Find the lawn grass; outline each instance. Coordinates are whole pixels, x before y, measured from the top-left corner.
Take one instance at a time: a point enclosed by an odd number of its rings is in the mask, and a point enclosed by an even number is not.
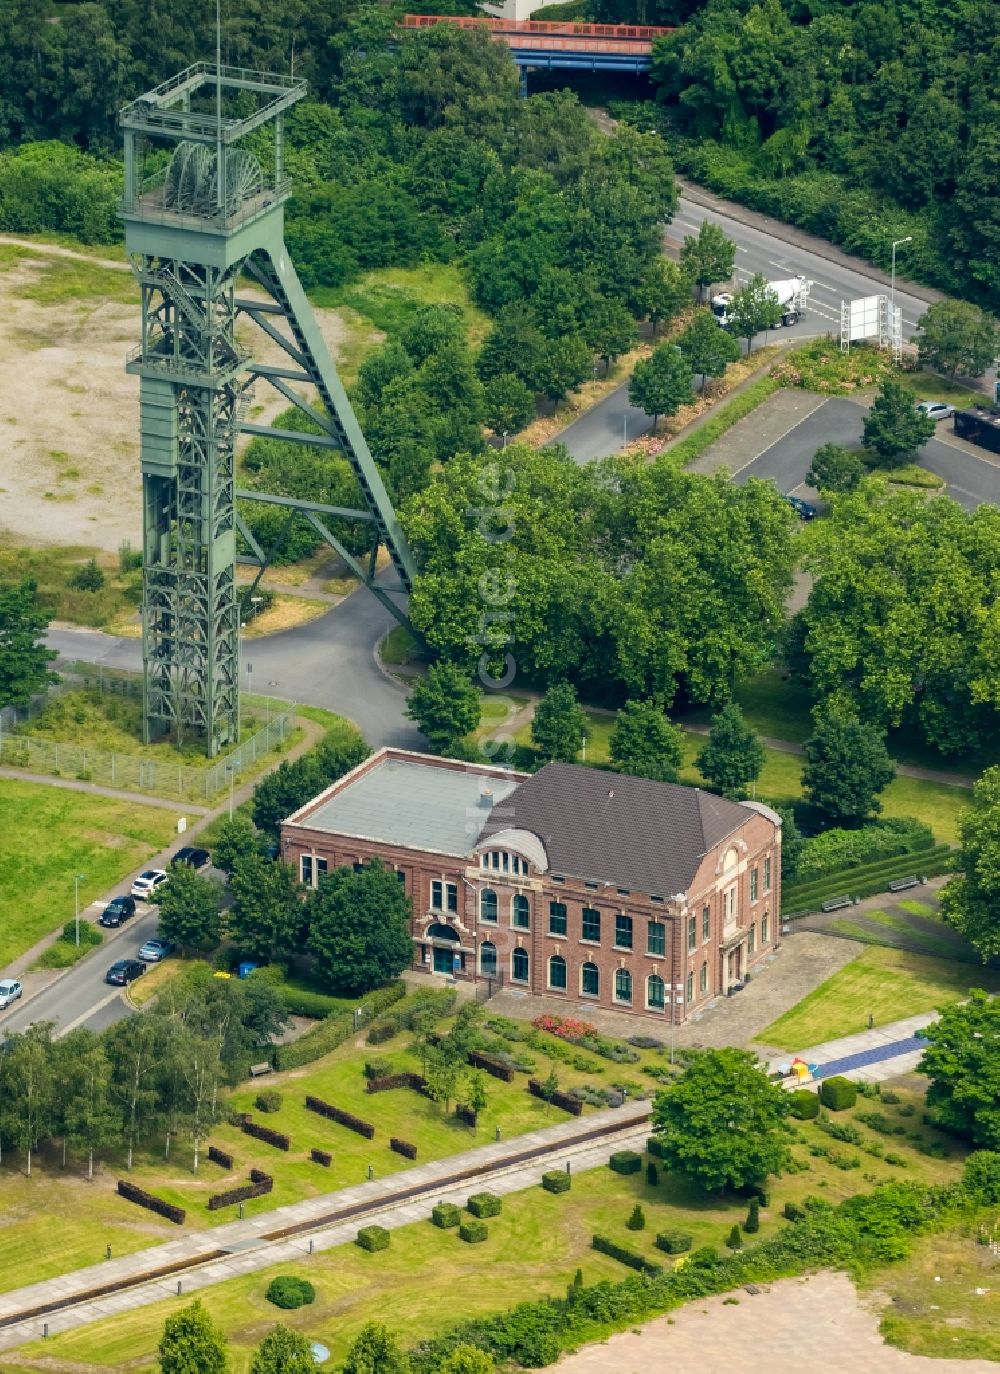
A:
[[[381,642],[379,654],[384,664],[391,666],[405,666],[417,655],[418,645],[414,636],[403,625],[396,625]]]
[[[411,268],[390,268],[373,271],[356,280],[337,288],[316,288],[310,294],[313,304],[322,307],[347,307],[369,321],[390,339],[398,335],[420,310],[430,305],[451,304],[459,307],[466,327],[466,333],[471,345],[478,347],[490,327],[489,319],[470,300],[464,272],[455,264],[434,263]]]
[[[747,416],[780,387],[781,383],[770,375],[766,375],[751,384],[737,396],[714,411],[709,419],[688,436],[669,446],[666,452],[681,465],[689,464],[699,457],[740,420]]]
[[[40,550],[7,541],[0,551],[0,580],[11,580],[30,577],[37,582],[39,603],[56,619],[77,624],[121,632],[138,614],[142,596],[141,570],[136,569],[121,575],[118,557],[87,546],[52,546]],[[70,578],[93,557],[106,578],[104,584],[98,591],[83,591],[70,586]],[[49,455],[55,465],[56,479],[74,480],[67,456],[53,451]]]
[[[965,998],[972,987],[1000,990],[1000,974],[948,960],[882,947],[869,947],[756,1036],[758,1042],[793,1052],[867,1029],[870,1014],[877,1026],[938,1008]]]
[[[929,955],[946,959],[953,959],[958,957],[955,944],[945,938],[926,931],[900,915],[878,909],[868,909],[859,915],[859,920],[878,926],[904,937],[920,947],[921,951]],[[857,929],[872,937],[866,941],[870,943],[878,940],[873,932],[867,932],[864,925],[853,926],[852,932],[842,932],[854,934]]]
[[[83,908],[168,843],[175,830],[175,816],[167,809],[143,806],[140,801],[122,801],[42,784],[0,778],[0,833],[9,841],[0,846],[0,969],[74,914],[74,875],[81,872],[80,901]],[[10,842],[20,834],[25,842]]]
[[[626,1177],[599,1168],[574,1175],[571,1192],[553,1196],[536,1187],[505,1197],[501,1216],[491,1219],[489,1240],[476,1248],[461,1244],[454,1231],[440,1231],[425,1220],[393,1231],[390,1248],[373,1256],[349,1245],[203,1290],[199,1296],[216,1322],[230,1335],[231,1374],[247,1374],[251,1349],[278,1315],[264,1300],[265,1288],[276,1273],[296,1273],[316,1285],[316,1303],[281,1318],[329,1347],[335,1362],[341,1361],[361,1325],[379,1312],[405,1346],[437,1333],[457,1320],[502,1310],[528,1298],[561,1294],[579,1266],[586,1284],[628,1277],[629,1269],[589,1248],[592,1234],[599,1231],[655,1260],[670,1263],[654,1246],[657,1231],[680,1228],[691,1233],[695,1245],[721,1245],[731,1226],[744,1220],[747,1201],[724,1195],[707,1196],[667,1174],[653,1187],[642,1173]],[[783,1204],[818,1193],[833,1204],[884,1179],[906,1177],[930,1184],[956,1177],[962,1153],[949,1143],[947,1159],[930,1159],[900,1137],[892,1145],[907,1162],[904,1170],[837,1144],[838,1151],[859,1155],[864,1167],[846,1172],[809,1153],[809,1147],[832,1144],[814,1123],[798,1123],[794,1153],[809,1169],[773,1180],[770,1207],[761,1210],[760,1241],[786,1226],[780,1215]],[[156,1343],[165,1318],[189,1300],[173,1298],[110,1320],[24,1347],[25,1360],[44,1358],[51,1374],[66,1374],[79,1368],[128,1368],[135,1374],[152,1374]],[[647,1215],[645,1231],[629,1232],[624,1222],[637,1201]],[[921,1140],[942,1139],[911,1116],[902,1120]],[[916,1094],[903,1092],[901,1105],[920,1105]],[[867,1143],[881,1139],[860,1126]],[[854,1113],[843,1112],[838,1120],[854,1119]]]
[[[83,300],[93,308],[106,302],[139,305],[139,289],[131,271],[106,267],[99,263],[45,253],[10,243],[0,243],[0,273],[16,268],[31,267],[32,273],[29,279],[7,288],[14,297],[32,300],[47,307]],[[114,249],[103,250],[110,256]]]

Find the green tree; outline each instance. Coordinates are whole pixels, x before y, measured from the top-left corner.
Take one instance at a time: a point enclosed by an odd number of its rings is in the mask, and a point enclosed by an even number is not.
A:
[[[520,377],[512,373],[500,373],[490,378],[484,385],[484,421],[493,433],[498,436],[516,435],[530,423],[536,412],[535,395]]]
[[[695,759],[700,772],[711,784],[729,796],[743,796],[749,785],[758,778],[765,762],[765,749],[760,737],[747,723],[738,705],[730,701],[713,717],[708,741]]]
[[[986,770],[974,784],[969,807],[959,814],[961,872],[946,884],[941,894],[941,907],[944,917],[973,944],[984,960],[1000,954],[1000,765]]]
[[[706,376],[721,377],[729,365],[740,357],[740,347],[733,335],[721,328],[713,314],[706,310],[698,310],[677,341],[678,347],[686,359],[690,372],[702,375],[701,389],[704,393]]]
[[[163,1023],[153,1016],[140,1016],[117,1022],[104,1033],[104,1041],[111,1068],[109,1095],[119,1115],[119,1132],[127,1147],[127,1168],[132,1169],[134,1149],[153,1129],[160,1109],[159,1078],[165,1055]]]
[[[438,1367],[437,1374],[494,1374],[495,1364],[490,1354],[474,1345],[464,1343],[454,1347]]]
[[[386,391],[394,381],[411,378],[414,371],[414,360],[398,341],[392,341],[368,354],[360,366],[354,395],[363,408],[372,410],[381,405]]]
[[[862,459],[853,451],[835,443],[826,443],[816,451],[806,478],[807,483],[818,491],[836,493],[854,490],[865,475],[866,469]]]
[[[558,338],[547,340],[539,364],[539,381],[541,389],[553,401],[553,411],[557,410],[560,403],[585,380],[592,374],[592,354],[584,338],[576,333]]]
[[[575,689],[568,682],[561,682],[550,687],[536,708],[531,727],[532,744],[545,761],[574,762],[589,733],[585,713],[579,705]]]
[[[619,302],[610,298],[602,298],[590,315],[585,327],[585,335],[588,344],[605,363],[605,374],[609,374],[611,362],[634,347],[636,337],[635,321],[627,308]]]
[[[275,771],[256,784],[252,807],[253,821],[265,834],[277,840],[281,822],[328,785],[348,772],[366,759],[371,752],[359,733],[352,729],[341,734],[332,733],[311,751],[294,761],[284,760]]]
[[[727,326],[735,336],[746,340],[748,354],[751,350],[754,339],[758,333],[775,328],[782,318],[782,308],[778,296],[761,273],[756,273],[743,288],[735,293],[728,308],[729,321]]]
[[[357,997],[390,981],[411,964],[413,952],[410,930],[412,906],[394,872],[389,870],[375,858],[359,873],[343,867],[321,879],[318,890],[311,896],[308,907],[309,935],[308,944],[317,977],[325,989],[341,996]]]
[[[1000,1000],[973,988],[967,1001],[942,1008],[938,1020],[917,1034],[929,1042],[917,1070],[931,1079],[926,1101],[935,1118],[948,1130],[963,1136],[977,1149],[1000,1151]]]
[[[4,1100],[9,1135],[26,1156],[28,1177],[32,1175],[32,1157],[38,1143],[52,1135],[57,1100],[51,1023],[35,1023],[22,1033],[9,1035],[4,1042],[4,1052],[0,1057],[0,1089]]]
[[[104,1043],[87,1032],[72,1032],[58,1042],[60,1079],[68,1091],[63,1113],[62,1131],[73,1148],[87,1151],[88,1158],[88,1178],[93,1179],[94,1154],[120,1141],[121,1122],[110,1094],[112,1068]]]
[[[239,861],[263,854],[266,842],[248,818],[238,814],[231,817],[222,817],[218,823],[215,842],[212,848],[212,858],[214,866],[227,873],[231,873]]]
[[[252,1357],[248,1374],[314,1374],[316,1363],[313,1357],[311,1344],[301,1333],[278,1323],[264,1338]]]
[[[400,1348],[396,1339],[384,1324],[369,1322],[361,1330],[350,1348],[341,1374],[409,1374],[410,1364],[408,1357]]]
[[[916,409],[912,392],[902,383],[889,378],[884,381],[864,421],[863,434],[865,444],[876,457],[880,466],[891,468],[897,465],[902,456],[914,454],[934,433],[936,422],[923,412]]]
[[[959,372],[968,377],[979,377],[992,366],[1000,355],[1000,322],[968,302],[951,299],[944,299],[931,305],[918,322],[916,337],[919,360],[925,366],[945,373],[954,379]]]
[[[19,583],[0,587],[0,708],[8,705],[25,706],[35,694],[58,679],[48,666],[58,655],[44,645],[44,638],[51,616],[41,608],[37,594],[37,585],[31,578],[24,578]]]
[[[671,723],[655,702],[630,700],[618,711],[610,740],[610,760],[617,771],[665,782],[675,782],[684,754],[684,733]]]
[[[478,1071],[470,1074],[468,1079],[467,1098],[467,1104],[477,1116],[488,1107],[489,1095],[484,1075]]]
[[[279,860],[273,862],[257,853],[236,860],[230,874],[229,886],[233,901],[229,912],[229,935],[238,948],[252,958],[267,963],[278,962],[295,955],[300,944],[305,915],[299,886],[293,868]]]
[[[653,327],[653,339],[657,334],[659,325],[674,319],[691,299],[691,278],[686,272],[664,256],[658,255],[650,265],[634,294],[634,302],[638,315],[648,318]]]
[[[653,418],[653,428],[655,433],[660,415],[672,416],[683,405],[690,403],[693,398],[691,387],[691,369],[687,360],[675,345],[668,343],[658,347],[650,357],[637,362],[630,380],[628,393],[630,403],[637,406]]]
[[[780,1172],[788,1157],[788,1146],[781,1125],[789,1110],[788,1095],[768,1079],[755,1055],[746,1049],[728,1048],[693,1052],[689,1067],[653,1099],[653,1131],[661,1146],[664,1168],[688,1177],[707,1191],[760,1187],[770,1175]]]
[[[447,1114],[450,1103],[457,1089],[460,1076],[460,1064],[454,1059],[431,1046],[426,1074],[427,1084],[427,1092],[433,1101],[441,1105],[443,1111]]]
[[[197,1300],[166,1319],[158,1348],[159,1374],[227,1374],[227,1344],[224,1335],[214,1324],[201,1302]]]
[[[196,870],[183,863],[171,863],[169,871],[169,881],[158,890],[157,899],[159,906],[159,932],[163,938],[180,947],[182,951],[197,950],[208,951],[218,946],[222,933],[221,910],[221,888],[215,880],[201,877]]]
[[[814,731],[804,746],[806,762],[802,777],[803,790],[809,801],[835,822],[858,823],[881,808],[877,795],[895,778],[895,768],[886,748],[884,731],[877,724],[861,721],[850,706],[835,699],[818,706],[814,711]]]
[[[432,665],[423,678],[415,681],[404,713],[418,725],[436,753],[447,754],[454,752],[464,738],[479,727],[481,715],[481,702],[479,693],[466,672],[453,663],[443,661]]]
[[[699,295],[703,299],[712,284],[731,280],[734,270],[736,247],[725,235],[721,227],[705,219],[701,224],[697,236],[685,235],[680,254],[681,267],[699,288]]]

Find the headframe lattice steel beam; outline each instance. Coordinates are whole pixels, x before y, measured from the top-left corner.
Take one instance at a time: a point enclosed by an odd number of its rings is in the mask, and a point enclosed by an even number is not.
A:
[[[121,113],[125,142],[125,189],[122,206],[127,250],[142,293],[142,340],[126,366],[140,377],[144,576],[143,624],[144,730],[147,740],[169,731],[180,740],[198,736],[210,755],[239,737],[239,603],[235,581],[236,531],[249,534],[235,509],[234,458],[239,433],[264,433],[338,449],[352,466],[363,496],[363,509],[353,511],[275,497],[276,503],[301,513],[404,624],[405,614],[388,593],[409,591],[416,572],[410,549],[284,244],[283,208],[289,189],[283,173],[283,113],[306,93],[304,83],[291,77],[197,64],[141,97]],[[256,379],[270,383],[314,421],[320,434],[263,430],[244,421]],[[351,558],[320,516],[367,521],[374,527],[368,568]],[[236,330],[242,316],[252,321],[289,357],[290,368],[255,362]],[[374,585],[375,554],[384,543],[398,578],[397,588]],[[270,124],[272,136],[266,168],[240,140]],[[247,541],[262,568],[268,556],[252,538]],[[264,297],[237,291],[249,278]],[[314,391],[319,403],[292,388],[294,384]]]

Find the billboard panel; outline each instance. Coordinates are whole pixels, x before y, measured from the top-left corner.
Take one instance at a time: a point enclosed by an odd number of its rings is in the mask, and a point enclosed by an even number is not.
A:
[[[879,339],[881,335],[880,320],[885,296],[875,295],[853,300],[849,303],[849,337],[851,342],[869,339]]]

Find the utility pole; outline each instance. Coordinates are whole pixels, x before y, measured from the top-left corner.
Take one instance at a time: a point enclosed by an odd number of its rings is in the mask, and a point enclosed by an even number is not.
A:
[[[77,873],[74,878],[75,916],[75,944],[78,948],[80,944],[80,915],[79,892],[79,883],[87,876],[82,873]]]

